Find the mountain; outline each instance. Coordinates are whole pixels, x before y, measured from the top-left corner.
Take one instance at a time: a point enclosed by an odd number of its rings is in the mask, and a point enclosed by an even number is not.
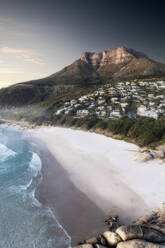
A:
[[[154,61],[152,60],[146,55],[144,53],[138,52],[132,49],[124,47],[120,47],[118,48],[112,49],[105,51],[101,53],[83,53],[80,60],[83,61],[89,65],[91,65],[100,75],[104,73],[108,77],[112,77],[113,79],[124,78],[132,78],[142,76],[140,77],[149,76],[160,75],[165,73],[165,65]]]
[[[97,87],[101,84],[103,84],[110,80],[125,80],[139,78],[150,78],[155,77],[160,78],[165,77],[165,64],[160,63],[153,60],[143,53],[135,51],[136,50],[124,47],[117,48],[111,49],[98,53],[94,53],[86,52],[82,53],[81,57],[73,63],[60,71],[46,78],[17,84],[4,89],[0,90],[0,102],[1,106],[7,105],[8,106],[22,106],[28,104],[41,103],[39,104],[54,105],[59,103],[57,102],[63,101],[75,96],[93,89]]]
[[[165,74],[165,65],[152,60],[146,55],[144,53],[138,52],[132,49],[124,47],[118,47],[120,48],[111,49],[104,51],[100,53],[96,53],[84,52],[79,59],[69,66],[65,67],[64,69],[57,73],[52,75],[52,78],[65,77],[78,77],[76,76],[84,77],[85,72],[87,77],[95,75],[100,76],[106,75],[107,78],[112,79],[116,79],[121,77],[123,78],[127,78],[150,76],[158,75],[160,76]]]

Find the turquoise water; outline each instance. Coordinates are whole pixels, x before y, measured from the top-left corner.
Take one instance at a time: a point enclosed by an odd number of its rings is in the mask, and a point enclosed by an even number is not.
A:
[[[5,125],[0,125],[0,248],[64,248],[69,247],[70,240],[69,238],[63,229],[58,223],[51,209],[40,204],[35,197],[35,190],[37,186],[42,178],[41,170],[42,166],[42,162],[39,156],[31,148],[29,144],[22,139],[23,131],[20,129]]]

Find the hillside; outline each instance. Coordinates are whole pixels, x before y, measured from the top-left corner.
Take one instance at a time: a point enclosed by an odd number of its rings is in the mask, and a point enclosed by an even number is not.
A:
[[[108,81],[133,79],[136,78],[150,78],[155,77],[160,78],[165,77],[165,65],[152,60],[142,53],[125,47],[118,47],[120,48],[111,49],[98,53],[92,53],[86,52],[81,55],[80,59],[56,73],[46,78],[23,83],[16,84],[7,88],[0,90],[0,106],[21,106],[29,104],[37,104],[56,105],[58,101],[70,99],[70,97],[78,96],[96,88],[101,85],[106,83]]]

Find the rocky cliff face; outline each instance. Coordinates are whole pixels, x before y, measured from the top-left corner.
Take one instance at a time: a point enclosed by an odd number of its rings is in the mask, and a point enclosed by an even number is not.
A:
[[[81,60],[95,67],[100,67],[113,64],[119,64],[128,62],[134,59],[145,58],[147,58],[148,57],[144,54],[140,52],[138,52],[132,49],[124,47],[120,47],[118,48],[110,49],[102,52],[100,53],[92,53],[86,52],[81,55]]]
[[[81,61],[83,61],[95,67],[95,66],[99,66],[102,59],[103,54],[101,53],[96,53],[84,52],[83,54],[82,52],[81,59],[80,57]]]

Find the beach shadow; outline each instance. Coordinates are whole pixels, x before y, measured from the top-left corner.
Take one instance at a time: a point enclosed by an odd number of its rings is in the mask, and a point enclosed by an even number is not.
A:
[[[62,167],[43,143],[36,139],[32,139],[37,146],[37,152],[42,159],[43,169],[42,173],[43,175],[43,179],[40,186],[37,190],[37,197],[41,203],[54,209],[55,216],[59,222],[68,233],[72,240],[72,245],[74,245],[81,241],[96,235],[106,230],[106,226],[104,225],[104,221],[106,217],[104,212],[93,203],[88,197],[77,188],[73,184],[69,177],[69,173]]]

